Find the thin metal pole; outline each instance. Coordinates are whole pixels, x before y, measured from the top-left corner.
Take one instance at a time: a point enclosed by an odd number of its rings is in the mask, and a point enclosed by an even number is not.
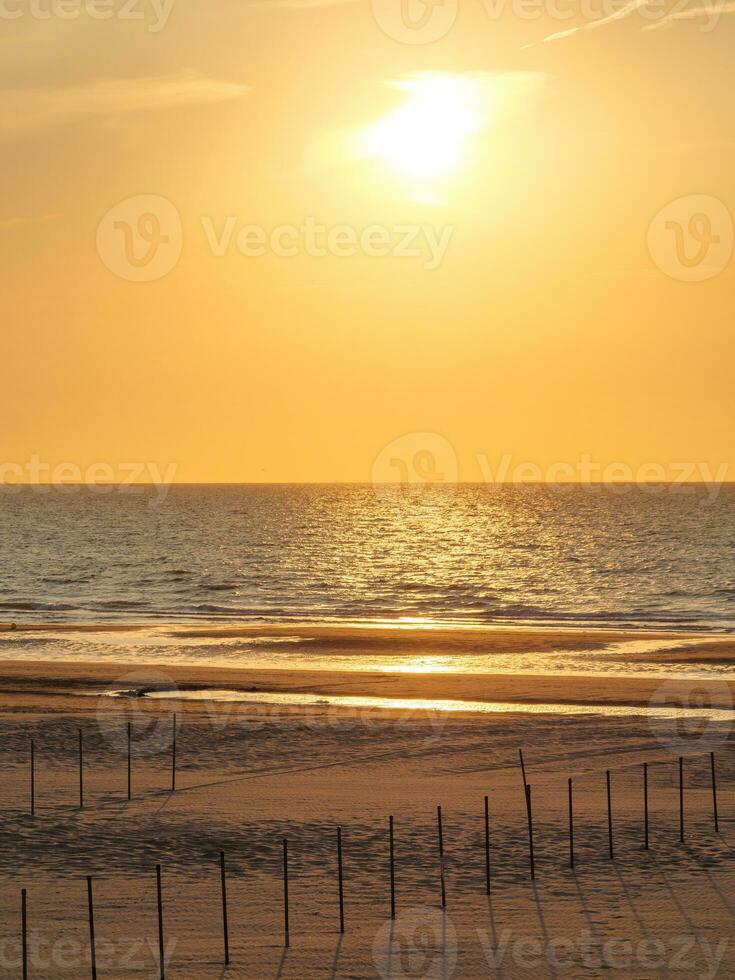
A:
[[[220,854],[221,885],[223,920],[224,943],[225,965],[229,965],[230,961],[229,948],[228,909],[227,895],[226,874],[225,855],[223,851]]]
[[[649,850],[649,813],[648,790],[648,764],[644,762],[643,766],[644,774],[644,848]]]
[[[568,797],[569,819],[569,840],[570,862],[570,867],[574,868],[575,864],[574,849],[574,834],[573,811],[573,785],[571,776],[568,780]]]
[[[485,861],[486,883],[486,894],[490,896],[491,890],[491,878],[490,855],[490,838],[489,815],[489,799],[486,795],[484,798],[484,815],[485,837]]]
[[[342,935],[345,931],[344,906],[343,873],[342,842],[342,836],[341,827],[337,827],[337,845],[338,867],[339,906],[340,922],[340,932]]]
[[[174,712],[173,717],[172,748],[172,784],[171,791],[176,792],[176,764],[177,742],[177,717]]]
[[[83,733],[81,729],[79,729],[79,808],[80,810],[84,809],[84,791],[83,768]]]
[[[130,722],[128,722],[127,727],[127,796],[129,802],[132,798],[132,726]]]
[[[92,980],[97,980],[96,952],[93,897],[93,885],[91,876],[87,876],[88,907],[90,942],[90,949]]]
[[[527,781],[524,760],[522,749],[519,748],[519,756],[522,775],[524,790],[527,783]]]
[[[612,861],[614,857],[613,838],[612,798],[611,789],[611,777],[610,770],[606,770],[607,792],[608,824],[609,850],[609,856]]]
[[[285,946],[287,949],[290,945],[289,903],[289,890],[288,867],[288,841],[283,838],[283,884],[284,904]]]
[[[532,805],[531,785],[526,784],[525,791],[527,808],[529,843],[530,871],[531,880],[535,880],[535,862],[534,853],[533,830]]]
[[[395,919],[396,912],[395,893],[395,867],[394,844],[394,819],[392,815],[389,818],[389,838],[390,860],[390,890],[391,912],[391,919]]]
[[[713,797],[713,810],[715,830],[718,834],[719,830],[717,800],[716,770],[715,769],[715,759],[714,752],[710,752],[711,770],[712,795]]]
[[[27,893],[26,889],[22,889],[21,896],[21,928],[22,950],[22,974],[23,980],[28,980],[27,918]]]
[[[33,738],[31,738],[30,743],[30,786],[31,808],[31,816],[35,818],[35,743]]]
[[[446,892],[444,868],[444,857],[443,834],[442,815],[441,806],[437,806],[439,856],[440,872],[441,894],[441,905],[442,909],[446,908]]]
[[[684,784],[683,761],[683,757],[679,757],[679,790],[680,812],[680,842],[684,843],[685,835],[684,799]]]
[[[158,918],[159,936],[160,979],[165,980],[165,950],[164,937],[163,914],[162,892],[161,871],[161,865],[156,865],[157,887]]]

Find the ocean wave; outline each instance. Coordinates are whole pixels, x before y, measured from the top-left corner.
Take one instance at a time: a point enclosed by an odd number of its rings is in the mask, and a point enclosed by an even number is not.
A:
[[[93,610],[123,611],[124,610],[144,610],[150,608],[149,602],[142,600],[126,600],[120,599],[118,600],[111,600],[97,601],[89,604],[88,609]]]
[[[26,600],[9,600],[7,601],[0,601],[0,610],[11,612],[15,611],[22,612],[66,612],[78,610],[78,607],[72,604]]]

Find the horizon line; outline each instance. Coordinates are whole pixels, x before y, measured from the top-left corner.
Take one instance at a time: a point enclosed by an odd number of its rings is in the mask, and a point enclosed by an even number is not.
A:
[[[332,480],[299,481],[295,480],[257,481],[186,481],[84,482],[22,482],[0,483],[0,491],[7,489],[51,488],[138,487],[180,486],[184,487],[271,486],[353,486],[368,487],[373,486],[426,489],[435,487],[468,486],[486,487],[497,486],[683,486],[735,486],[735,480],[688,480],[654,480],[650,481],[634,480],[614,480],[510,481],[495,480],[489,481],[449,481],[423,482]]]

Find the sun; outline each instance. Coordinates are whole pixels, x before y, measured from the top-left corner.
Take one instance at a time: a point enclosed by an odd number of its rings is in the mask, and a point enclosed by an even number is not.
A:
[[[500,132],[502,126],[530,112],[546,83],[546,75],[533,72],[433,72],[414,73],[383,81],[381,86],[392,91],[395,102],[381,115],[375,114],[364,121],[325,132],[310,148],[307,158],[309,168],[315,171],[344,169],[350,171],[351,185],[381,197],[423,204],[444,206],[469,198],[481,181],[485,181],[487,168],[503,158],[505,151]]]
[[[427,73],[394,80],[390,86],[406,94],[403,102],[388,114],[363,128],[359,136],[361,155],[383,161],[399,176],[423,182],[434,182],[448,177],[461,167],[468,138],[485,126],[488,115],[487,94],[472,76],[461,76],[439,73]]]

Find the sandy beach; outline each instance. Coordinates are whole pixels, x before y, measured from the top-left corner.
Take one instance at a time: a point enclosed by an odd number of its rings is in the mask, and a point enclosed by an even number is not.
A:
[[[667,677],[539,674],[248,669],[27,660],[0,662],[3,775],[0,798],[5,836],[0,967],[4,976],[19,975],[20,889],[27,888],[32,977],[89,977],[86,875],[93,875],[99,976],[159,976],[156,864],[162,868],[167,977],[582,977],[729,976],[735,965],[730,939],[734,914],[731,848],[734,767],[730,755],[730,682]],[[420,657],[455,650],[604,649],[619,636],[527,631],[447,631],[334,631],[324,628],[319,653],[337,647],[372,657],[376,646]],[[226,856],[231,965],[224,970],[219,851]],[[523,748],[532,799],[535,881],[530,878],[528,821],[517,749]],[[284,953],[282,839],[289,845],[290,948]],[[692,670],[703,657],[727,658],[731,645],[708,639],[689,647]],[[345,934],[339,935],[336,827],[343,836]],[[391,920],[388,819],[394,816],[396,920]],[[446,909],[441,909],[436,807],[442,806]],[[649,765],[650,848],[644,849],[643,762]],[[569,868],[568,778],[573,778],[575,868]],[[486,894],[484,796],[490,797],[490,896]],[[678,756],[684,759],[685,840],[680,839]],[[614,860],[610,861],[606,787],[606,769],[611,771]],[[717,764],[719,833],[714,832],[710,750]],[[84,810],[79,809],[78,730],[84,733]],[[127,799],[127,722],[133,731],[132,800]],[[35,750],[35,817],[30,816],[29,739]],[[441,704],[462,701],[504,705],[484,713]],[[172,713],[176,712],[176,791],[172,792]],[[374,706],[374,697],[393,699],[393,710]],[[647,715],[652,702],[673,712]],[[237,701],[242,694],[264,697],[257,703]],[[717,714],[692,717],[702,707]]]

